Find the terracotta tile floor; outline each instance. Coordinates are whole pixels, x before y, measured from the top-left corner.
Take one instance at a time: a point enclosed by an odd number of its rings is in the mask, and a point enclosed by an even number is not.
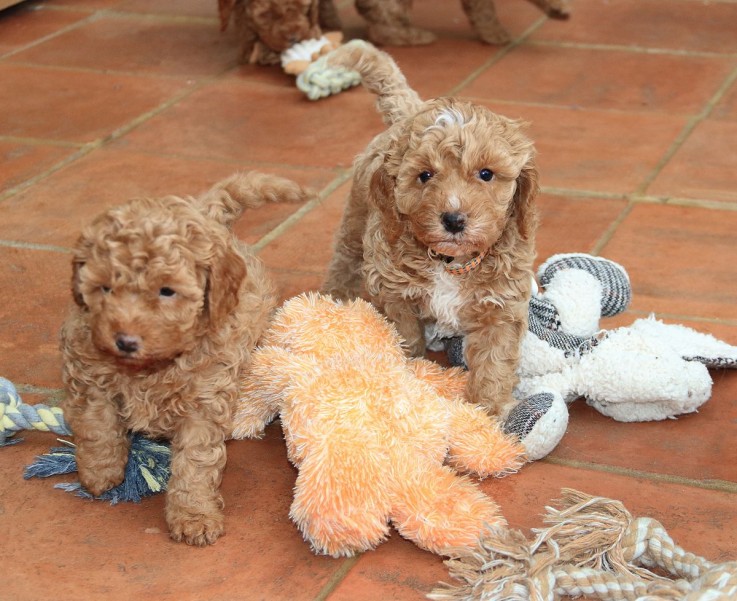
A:
[[[215,0],[52,0],[25,4],[0,12],[0,279],[4,292],[0,315],[0,374],[15,382],[27,402],[53,403],[62,395],[57,333],[69,302],[69,250],[81,226],[103,209],[134,196],[195,193],[236,169],[253,168],[288,175],[321,191],[321,202],[301,207],[272,206],[253,213],[238,225],[238,234],[258,248],[285,298],[320,285],[347,190],[352,158],[382,127],[369,94],[358,88],[316,103],[308,102],[280,69],[237,66],[237,39],[218,30]],[[542,222],[538,259],[557,252],[591,252],[616,259],[628,268],[635,292],[632,307],[615,322],[620,326],[651,312],[737,343],[737,3],[733,0],[576,0],[570,22],[548,21],[527,2],[498,0],[499,14],[516,39],[507,47],[490,47],[475,40],[456,1],[416,0],[415,21],[439,33],[439,42],[426,48],[390,48],[411,83],[425,96],[460,94],[527,122],[540,152]],[[375,551],[348,560],[314,556],[288,518],[295,472],[287,461],[279,425],[271,425],[265,441],[231,441],[224,485],[228,534],[210,549],[194,549],[168,540],[160,496],[118,506],[83,501],[53,488],[50,481],[23,481],[21,468],[56,443],[50,434],[26,433],[24,443],[0,450],[0,518],[5,545],[1,599],[178,600],[419,600],[448,574],[441,560],[395,535]],[[539,527],[542,510],[566,486],[623,500],[634,514],[656,516],[685,548],[719,561],[737,557],[737,372],[714,372],[713,396],[700,412],[672,422],[625,424],[603,417],[580,401],[572,405],[569,431],[554,454],[501,481],[483,481],[483,489],[496,498],[513,527]],[[348,35],[363,36],[365,27],[348,0],[340,2]]]

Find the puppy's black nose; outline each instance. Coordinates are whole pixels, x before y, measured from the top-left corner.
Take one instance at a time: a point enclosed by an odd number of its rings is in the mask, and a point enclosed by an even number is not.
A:
[[[137,352],[139,348],[140,344],[140,339],[135,336],[131,336],[123,334],[118,334],[115,341],[116,346],[119,351],[130,354]]]
[[[441,220],[445,229],[451,233],[458,233],[464,230],[466,226],[466,215],[459,212],[446,212],[441,215]]]

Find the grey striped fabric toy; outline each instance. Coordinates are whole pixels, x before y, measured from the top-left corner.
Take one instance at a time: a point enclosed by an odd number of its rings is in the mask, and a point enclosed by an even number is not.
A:
[[[568,421],[567,404],[581,397],[599,412],[619,421],[642,421],[661,420],[696,411],[711,396],[712,380],[707,368],[737,368],[737,347],[681,325],[667,324],[652,317],[636,320],[632,325],[611,330],[601,330],[599,319],[616,315],[626,310],[631,299],[631,285],[625,269],[613,261],[589,255],[577,253],[555,255],[541,265],[536,275],[542,289],[535,291],[530,301],[528,333],[522,341],[519,382],[514,394],[520,401],[507,419],[505,430],[517,434],[526,446],[530,459],[539,459],[552,451],[564,435]],[[462,337],[447,341],[448,359],[455,365],[464,365]]]

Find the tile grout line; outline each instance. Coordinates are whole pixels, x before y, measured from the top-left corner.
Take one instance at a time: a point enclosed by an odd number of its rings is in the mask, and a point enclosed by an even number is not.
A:
[[[541,461],[545,463],[566,467],[607,473],[634,478],[644,479],[649,481],[681,485],[701,489],[718,491],[737,495],[737,483],[724,480],[712,479],[701,480],[692,478],[626,468],[616,466],[580,461],[573,459],[565,459],[548,456]]]
[[[63,140],[56,140],[44,138],[40,138],[19,136],[0,135],[0,141],[23,145],[36,146],[52,146],[62,148],[74,148],[78,149],[83,147],[86,143],[75,142]]]
[[[50,245],[38,243],[32,243],[20,241],[6,240],[0,239],[0,246],[11,248],[28,250],[41,251],[54,252],[68,254],[72,253],[72,250],[68,248],[54,245]]]
[[[210,83],[222,77],[223,74],[231,70],[234,66],[228,66],[219,73],[201,79],[188,86],[154,108],[135,117],[106,135],[85,144],[79,150],[35,176],[5,191],[0,194],[0,204],[9,198],[27,189],[79,159],[108,144],[122,137],[143,123],[165,111]]]
[[[299,222],[303,217],[322,204],[323,200],[349,179],[352,175],[352,170],[348,170],[339,174],[328,184],[324,187],[317,197],[309,201],[303,205],[255,243],[249,247],[257,254],[263,250],[266,246],[281,236]]]
[[[636,204],[631,199],[627,204],[599,238],[592,248],[590,254],[598,256],[604,248],[611,240],[623,222],[631,214]]]
[[[130,12],[104,8],[92,9],[74,9],[67,7],[43,7],[44,11],[75,13],[82,12],[88,15],[49,34],[18,48],[11,50],[4,54],[0,55],[0,61],[14,56],[74,30],[104,18],[123,19],[138,19],[145,22],[180,23],[188,24],[217,25],[218,21],[217,17],[202,17],[183,15]]]
[[[334,572],[320,591],[313,599],[313,601],[325,601],[334,591],[360,559],[361,555],[355,555],[345,559],[337,570]]]
[[[556,40],[532,40],[526,43],[533,46],[572,49],[602,51],[617,51],[633,54],[660,55],[680,57],[703,58],[722,58],[726,60],[734,59],[737,55],[737,53],[725,53],[691,50],[683,50],[667,48],[652,48],[644,46],[609,44],[603,44],[580,42],[571,42]]]
[[[549,19],[546,17],[541,17],[519,36],[503,46],[480,66],[474,70],[459,83],[449,89],[446,96],[456,96],[465,88],[474,81],[484,72],[501,60],[513,50],[523,44],[527,38],[544,24]]]
[[[737,66],[728,75],[700,112],[689,119],[682,130],[654,168],[649,175],[645,177],[634,194],[640,195],[644,195],[647,189],[662,171],[667,164],[680,149],[697,126],[708,118],[718,103],[737,78]]]
[[[33,48],[53,39],[97,20],[98,16],[101,11],[97,10],[90,12],[87,16],[78,21],[65,26],[47,35],[37,39],[23,46],[11,50],[4,54],[0,55],[0,62],[6,61],[4,59],[10,58],[20,53]]]
[[[193,81],[193,77],[197,77],[197,75],[188,75],[172,73],[137,71],[129,71],[118,69],[112,69],[48,63],[29,61],[14,61],[5,63],[10,66],[73,73],[77,73],[146,79],[181,82]]]

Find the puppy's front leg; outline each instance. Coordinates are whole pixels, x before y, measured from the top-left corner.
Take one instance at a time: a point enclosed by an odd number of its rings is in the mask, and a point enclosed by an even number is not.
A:
[[[400,335],[405,342],[405,346],[409,355],[415,357],[423,356],[425,352],[425,344],[424,331],[420,321],[414,312],[412,304],[400,299],[384,300],[386,299],[374,299],[374,304],[378,306],[387,318],[394,323]]]
[[[171,476],[168,486],[166,505],[166,518],[172,539],[201,547],[213,543],[224,533],[223,502],[219,489],[226,460],[225,438],[223,429],[201,415],[183,417],[172,440]]]
[[[76,446],[76,458],[80,482],[87,491],[96,496],[120,484],[124,478],[129,449],[129,440],[125,426],[118,414],[116,404],[98,391],[88,390],[82,395],[70,394],[74,396],[64,403],[65,416],[73,432]]]
[[[487,407],[491,412],[504,420],[516,403],[512,393],[518,379],[516,372],[519,362],[521,340],[527,329],[527,311],[525,302],[516,307],[497,308],[488,312],[484,317],[484,321],[466,334],[465,347],[466,362],[469,369],[467,391],[469,400]]]

